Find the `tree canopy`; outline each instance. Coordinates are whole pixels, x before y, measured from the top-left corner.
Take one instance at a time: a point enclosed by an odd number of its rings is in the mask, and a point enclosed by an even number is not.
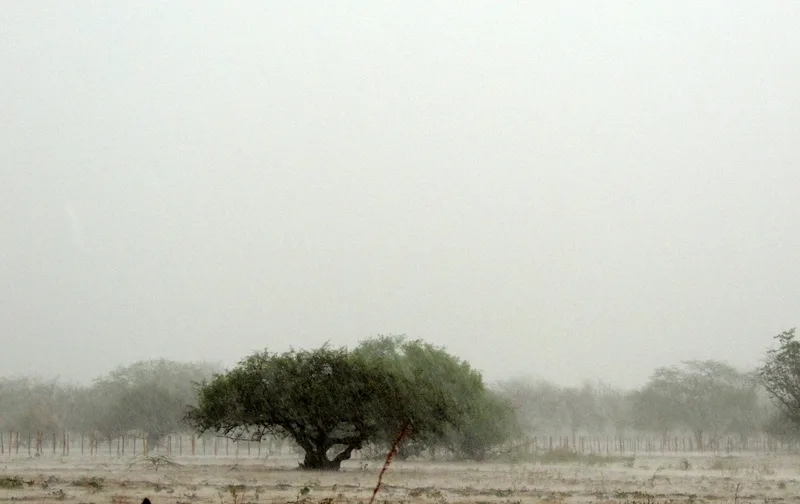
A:
[[[0,428],[5,429],[13,428],[22,433],[29,434],[41,431],[58,431],[64,428],[67,415],[66,398],[62,388],[54,381],[47,381],[29,378],[0,379]]]
[[[194,404],[196,396],[195,384],[212,375],[217,366],[207,363],[185,363],[159,359],[136,362],[130,365],[117,367],[106,376],[95,381],[93,386],[83,398],[85,429],[98,431],[110,439],[122,433],[135,430],[140,431],[148,436],[148,441],[155,446],[163,437],[186,427],[184,419],[188,406]]]
[[[705,438],[714,441],[723,434],[733,433],[745,436],[756,429],[756,425],[750,425],[745,421],[755,417],[754,413],[758,406],[757,383],[750,374],[743,373],[723,362],[708,360],[704,361],[685,361],[681,367],[676,366],[659,368],[654,372],[646,386],[636,394],[634,411],[638,414],[636,421],[640,428],[649,428],[665,433],[677,427],[689,429],[693,433],[698,449],[702,450]]]
[[[453,356],[445,350],[418,339],[409,340],[403,336],[380,336],[362,342],[354,351],[368,359],[383,361],[386,366],[405,377],[411,388],[411,394],[422,403],[444,405],[447,410],[455,412],[457,421],[451,422],[443,428],[427,428],[424,434],[405,440],[400,444],[398,454],[401,458],[419,454],[425,450],[433,452],[442,448],[458,459],[482,460],[495,448],[519,432],[513,405],[508,399],[485,386],[481,375],[466,362]],[[387,444],[393,437],[393,432],[385,432],[381,440],[382,444]],[[424,394],[434,394],[426,398]],[[426,418],[435,418],[428,414]]]
[[[796,424],[800,424],[800,343],[795,338],[795,327],[778,334],[775,338],[778,342],[779,346],[768,351],[765,363],[758,369],[758,377],[767,392],[780,409],[781,413],[786,416],[788,420]],[[773,424],[778,425],[782,423],[780,419],[776,419]]]
[[[353,351],[326,345],[314,350],[292,350],[283,353],[255,352],[226,373],[217,375],[200,387],[197,406],[190,409],[187,419],[199,430],[209,430],[229,437],[259,439],[266,434],[292,438],[305,453],[301,467],[307,469],[336,469],[366,443],[383,442],[403,431],[410,440],[444,437],[450,428],[457,430],[466,422],[470,392],[484,389],[480,374],[443,350],[418,341],[407,342],[402,338],[380,338],[365,341]]]

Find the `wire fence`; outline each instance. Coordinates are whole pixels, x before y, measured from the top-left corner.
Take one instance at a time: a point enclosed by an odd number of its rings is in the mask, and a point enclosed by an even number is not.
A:
[[[157,454],[171,456],[188,457],[229,456],[258,458],[282,452],[285,448],[282,443],[274,439],[258,441],[241,440],[236,441],[226,438],[208,435],[202,436],[178,433],[166,436],[152,446],[147,436],[135,435],[124,435],[112,438],[66,432],[62,433],[26,433],[12,432],[0,433],[0,455],[57,456],[63,457],[76,455],[85,457],[104,456],[115,456],[122,457]]]
[[[148,441],[147,436],[125,435],[109,439],[91,435],[71,433],[25,433],[13,432],[0,433],[0,456],[11,457],[19,456],[42,457],[124,457],[147,456],[155,454],[173,457],[207,457],[264,458],[292,453],[291,444],[270,438],[259,441],[241,440],[235,441],[228,438],[187,433],[177,433],[166,436],[152,446]],[[523,442],[514,444],[514,451],[532,455],[559,452],[568,452],[589,455],[602,455],[647,456],[688,454],[692,453],[723,454],[749,453],[754,454],[800,454],[800,443],[762,435],[743,438],[737,437],[724,437],[699,440],[693,436],[643,436],[533,436]],[[354,451],[353,459],[362,459],[362,452]]]
[[[557,451],[566,451],[583,454],[612,455],[657,455],[699,453],[724,454],[743,453],[759,453],[792,454],[800,453],[800,442],[792,440],[784,440],[765,435],[742,437],[738,436],[706,437],[697,438],[693,436],[642,436],[538,436],[530,438],[524,450],[530,453],[545,453]]]

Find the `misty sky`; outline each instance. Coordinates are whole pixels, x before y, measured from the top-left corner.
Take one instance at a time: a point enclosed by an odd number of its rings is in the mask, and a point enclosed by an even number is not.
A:
[[[371,2],[59,2],[4,2],[0,21],[0,374],[35,374],[85,381],[123,363],[154,357],[234,363],[255,349],[347,345],[380,333],[405,333],[446,347],[495,379],[523,373],[573,385],[588,377],[631,388],[644,382],[655,367],[693,358],[720,358],[740,367],[757,365],[777,332],[800,324],[800,2]]]

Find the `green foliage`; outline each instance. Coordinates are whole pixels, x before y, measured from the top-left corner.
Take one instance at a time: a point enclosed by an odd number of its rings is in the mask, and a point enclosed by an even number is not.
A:
[[[7,489],[15,489],[23,487],[24,483],[23,479],[17,476],[0,476],[0,488]]]
[[[522,432],[529,435],[537,433],[577,435],[581,431],[603,434],[610,426],[620,434],[631,424],[630,416],[631,404],[630,395],[602,384],[596,385],[588,382],[579,387],[560,387],[542,380],[513,379],[501,382],[498,388],[499,392],[511,402],[517,414],[517,422]]]
[[[82,403],[86,410],[86,428],[101,432],[110,439],[124,432],[139,431],[148,435],[149,443],[154,446],[166,435],[185,428],[184,418],[187,407],[195,402],[196,397],[195,384],[210,376],[215,367],[209,364],[183,363],[160,359],[137,362],[128,366],[117,367],[108,376],[96,381]]]
[[[685,361],[682,367],[663,367],[656,370],[645,387],[636,394],[634,411],[637,416],[636,421],[639,427],[664,433],[678,426],[691,430],[695,436],[698,448],[702,449],[704,441],[707,437],[713,440],[724,434],[733,433],[744,435],[756,429],[756,425],[748,420],[755,418],[758,405],[757,383],[751,375],[740,372],[727,364],[716,361]]]
[[[85,476],[73,481],[72,480],[72,485],[77,487],[81,487],[88,488],[95,492],[100,490],[104,487],[105,479],[101,477],[92,476],[92,477]]]
[[[360,342],[353,354],[372,362],[380,363],[381,368],[398,379],[398,402],[409,411],[415,411],[414,435],[406,437],[399,450],[398,458],[419,453],[444,437],[447,431],[457,428],[466,413],[466,405],[483,386],[481,376],[471,369],[469,364],[454,357],[442,349],[419,340],[408,341],[404,336],[380,336]],[[379,434],[380,443],[388,446],[401,427],[397,425],[388,424]]]
[[[680,414],[673,409],[674,398],[670,394],[659,382],[651,382],[641,389],[633,392],[630,398],[633,404],[632,411],[632,423],[636,430],[654,432],[664,436],[675,429],[681,427]]]
[[[236,438],[245,436],[257,439],[266,434],[282,437],[291,437],[305,452],[304,469],[337,469],[343,460],[349,459],[352,452],[394,420],[397,425],[411,418],[396,418],[392,409],[393,398],[400,395],[398,389],[399,379],[377,365],[346,351],[324,346],[314,351],[294,350],[280,354],[258,352],[248,357],[227,373],[216,376],[200,387],[197,407],[191,408],[187,418],[198,430],[209,430]],[[333,458],[328,458],[328,451],[335,447],[341,447]]]
[[[481,375],[443,350],[419,341],[407,342],[402,338],[381,338],[363,341],[354,351],[326,346],[313,350],[292,350],[282,353],[257,352],[240,362],[235,368],[204,383],[200,389],[197,407],[191,408],[187,418],[198,430],[209,430],[225,436],[257,438],[267,435],[292,438],[305,453],[301,467],[308,469],[338,469],[342,461],[349,459],[353,450],[360,449],[367,443],[387,443],[404,428],[411,443],[443,437],[452,429],[459,429],[464,425],[468,406],[462,399],[480,396],[483,388]]]
[[[498,387],[500,394],[509,400],[517,414],[517,422],[525,434],[532,434],[538,432],[545,432],[552,433],[557,432],[564,425],[566,416],[563,411],[563,404],[561,400],[561,389],[557,386],[542,380],[527,380],[519,378],[501,382]]]
[[[561,390],[561,406],[568,427],[573,436],[583,428],[595,431],[602,431],[605,425],[605,419],[599,414],[599,410],[597,402],[597,394],[593,387],[587,383],[580,387],[567,387]]]
[[[484,390],[481,394],[468,403],[460,428],[451,429],[444,437],[443,442],[457,459],[466,459],[478,461],[485,460],[491,456],[493,451],[520,433],[513,407],[510,401],[496,392],[489,390]]]
[[[136,362],[132,364],[118,367],[109,373],[108,377],[102,379],[98,382],[122,387],[134,387],[145,384],[156,385],[168,394],[192,399],[195,395],[197,383],[209,377],[215,372],[219,371],[219,366],[213,364],[201,362],[199,363],[179,362],[163,359],[155,359]]]
[[[767,419],[762,427],[763,431],[773,437],[786,441],[795,441],[800,440],[800,424],[787,415],[785,411],[780,410],[772,413]]]
[[[628,428],[633,426],[633,394],[630,392],[625,392],[606,385],[601,385],[598,389],[596,393],[595,403],[596,407],[596,415],[603,419],[603,424],[609,428],[618,436],[623,436]]]
[[[795,338],[795,327],[774,336],[779,344],[778,348],[768,350],[765,364],[758,370],[759,380],[775,403],[780,407],[785,417],[795,423],[800,424],[800,343]],[[780,420],[776,420],[775,427],[779,427]]]
[[[55,433],[67,430],[86,433],[95,432],[109,439],[129,431],[147,432],[152,446],[163,436],[184,428],[182,420],[187,404],[193,404],[196,396],[194,383],[210,375],[215,366],[207,364],[181,363],[161,359],[140,362],[118,368],[88,387],[59,383],[54,380],[46,381],[30,378],[0,379],[0,429],[14,431],[23,435],[41,432]]]
[[[484,460],[492,450],[512,437],[518,431],[514,410],[510,401],[485,387],[481,375],[466,362],[450,354],[444,349],[419,340],[408,340],[403,336],[379,336],[361,342],[353,352],[368,359],[382,362],[384,367],[401,376],[407,390],[403,390],[405,400],[413,404],[413,409],[420,412],[416,422],[425,421],[425,425],[416,424],[420,433],[403,441],[398,452],[398,458],[417,455],[426,450],[433,452],[438,448],[445,448],[458,459]],[[382,433],[381,442],[387,445],[396,434],[395,428]]]
[[[29,378],[5,379],[0,382],[0,429],[11,429],[22,434],[34,434],[38,432],[54,432],[63,429],[65,424],[68,401],[63,389],[54,381],[45,381]]]
[[[180,396],[154,383],[143,383],[122,389],[117,396],[108,413],[113,424],[119,425],[122,431],[139,430],[147,434],[149,443],[154,446],[164,437],[169,434],[181,430],[184,426],[183,419],[188,398]]]

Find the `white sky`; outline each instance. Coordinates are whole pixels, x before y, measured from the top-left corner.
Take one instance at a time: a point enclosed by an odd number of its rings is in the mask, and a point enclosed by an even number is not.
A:
[[[714,2],[216,2],[6,2],[0,12],[0,328],[1,373],[44,374],[84,380],[141,358],[204,359],[232,364],[253,350],[354,343],[377,333],[403,333],[445,346],[493,379],[528,373],[569,385],[590,377],[623,386],[638,386],[655,367],[693,358],[723,359],[739,366],[756,366],[775,333],[798,324],[800,312],[800,29],[800,2]]]

